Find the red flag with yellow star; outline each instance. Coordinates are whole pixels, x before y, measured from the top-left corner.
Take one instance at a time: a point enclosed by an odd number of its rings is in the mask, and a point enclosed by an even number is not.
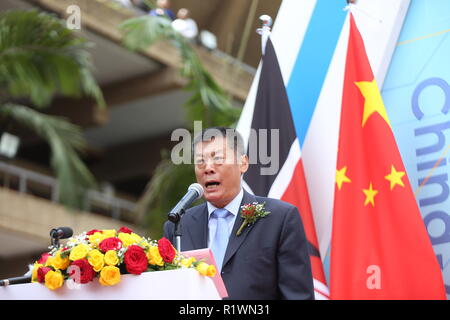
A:
[[[445,299],[445,290],[441,272],[407,176],[379,90],[367,57],[363,41],[354,20],[350,13],[350,32],[345,73],[336,178],[330,266],[330,293],[332,299]]]

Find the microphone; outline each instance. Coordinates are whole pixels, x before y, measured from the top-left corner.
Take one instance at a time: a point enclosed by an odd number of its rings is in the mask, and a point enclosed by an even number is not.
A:
[[[50,237],[53,239],[63,239],[70,238],[73,234],[73,230],[69,227],[58,227],[60,228],[55,228],[50,231]]]
[[[0,287],[2,286],[6,286],[10,285],[19,284],[30,283],[31,281],[31,275],[27,276],[25,276],[9,278],[8,279],[0,280]]]
[[[170,212],[168,215],[168,218],[171,222],[176,223],[180,220],[183,211],[195,201],[203,196],[204,191],[201,185],[197,183],[193,183],[188,187],[188,191],[178,203]]]

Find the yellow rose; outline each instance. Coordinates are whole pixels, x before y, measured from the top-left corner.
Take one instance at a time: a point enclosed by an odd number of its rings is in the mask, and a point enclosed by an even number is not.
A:
[[[200,274],[204,276],[213,277],[215,276],[217,271],[214,265],[208,265],[207,263],[201,262],[197,265],[196,269]]]
[[[36,263],[33,265],[32,276],[31,282],[38,282],[37,277],[37,272],[40,267],[44,266],[45,265],[41,264]]]
[[[79,244],[72,249],[69,256],[69,259],[73,261],[85,258],[90,250],[90,248],[88,245],[84,244]]]
[[[119,260],[117,254],[118,253],[114,250],[108,250],[104,256],[104,259],[105,263],[109,266],[114,266],[118,264]]]
[[[110,230],[102,230],[103,232],[103,234],[106,240],[106,238],[116,237],[116,230],[112,229],[108,229]]]
[[[64,258],[61,257],[61,251],[59,250],[56,254],[51,261],[51,266],[52,266],[56,269],[63,270],[67,269],[70,263],[70,259],[68,257]]]
[[[189,257],[191,258],[185,258],[181,260],[181,265],[187,268],[190,268],[193,262],[194,262],[197,260],[193,257]]]
[[[90,251],[89,252],[87,256],[88,257],[88,261],[93,268],[95,272],[99,272],[104,266],[105,261],[104,260],[104,256],[99,250],[95,249]]]
[[[158,247],[154,246],[151,246],[148,251],[147,254],[147,258],[150,265],[164,266],[164,262],[159,252]]]
[[[102,285],[107,286],[111,286],[115,285],[120,282],[120,269],[114,266],[106,266],[101,270],[100,275],[99,283]]]
[[[141,237],[135,233],[131,233],[131,239],[132,237],[134,241],[137,245],[139,243],[143,240],[142,237]]]
[[[148,242],[144,240],[145,241],[143,241],[139,244],[143,247],[145,248],[143,249],[149,249],[151,246]]]
[[[125,233],[122,232],[121,234],[120,232],[118,237],[122,242],[124,247],[127,247],[135,243],[135,239],[131,234]]]
[[[45,285],[48,289],[53,290],[55,290],[61,287],[64,283],[64,279],[60,271],[48,271],[45,276]]]
[[[100,242],[107,238],[103,233],[99,232],[95,232],[95,233],[89,236],[89,241],[94,248],[97,248]]]
[[[214,277],[216,275],[217,271],[217,270],[214,265],[209,265],[207,271],[207,276],[210,277]]]
[[[49,256],[46,261],[45,264],[46,267],[51,266],[53,266],[53,261],[54,257],[53,256]]]

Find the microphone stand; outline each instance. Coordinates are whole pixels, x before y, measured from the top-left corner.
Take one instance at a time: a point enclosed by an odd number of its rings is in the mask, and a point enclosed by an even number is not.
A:
[[[30,283],[31,281],[31,276],[22,276],[20,277],[16,277],[0,280],[0,287],[4,286],[5,287],[10,285],[21,284]]]
[[[30,283],[31,281],[31,276],[19,276],[21,277],[17,277],[0,280],[0,287],[5,286],[17,284]],[[60,245],[60,236],[57,235],[56,229],[52,229],[50,233],[52,247],[59,249]]]
[[[180,220],[181,222],[181,216],[185,213],[185,209],[181,209],[179,213],[173,213],[169,214],[168,218],[174,225],[175,246],[175,249],[179,252],[181,252],[181,244],[182,230]]]
[[[59,249],[60,245],[60,238],[57,234],[56,232],[53,232],[54,228],[50,234],[51,242],[52,247],[58,249]]]
[[[55,248],[59,248],[60,244],[59,241],[59,237],[51,237],[51,245]]]

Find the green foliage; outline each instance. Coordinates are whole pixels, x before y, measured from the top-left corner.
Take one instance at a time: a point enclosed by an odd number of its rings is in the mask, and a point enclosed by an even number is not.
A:
[[[94,186],[95,182],[94,178],[77,155],[75,151],[82,151],[85,146],[82,134],[79,128],[63,118],[43,114],[26,106],[9,103],[6,103],[0,107],[0,119],[8,118],[35,132],[39,136],[48,142],[52,151],[51,160],[51,165],[54,169],[58,178],[58,188],[60,196],[59,200],[70,207],[75,208],[81,208],[84,194],[86,188]]]
[[[194,121],[202,121],[203,128],[214,126],[234,126],[240,115],[240,109],[231,106],[230,98],[224,92],[205,69],[192,46],[186,39],[172,28],[170,20],[162,17],[143,16],[126,20],[120,27],[124,35],[123,41],[126,46],[132,50],[145,50],[157,41],[162,40],[170,41],[179,51],[182,62],[181,75],[188,79],[188,83],[185,89],[193,93],[185,105],[187,112],[187,120],[188,126],[192,131]],[[185,164],[175,165],[171,160],[169,151],[163,150],[162,159],[155,170],[140,201],[138,210],[141,216],[145,216],[144,223],[151,232],[153,237],[161,236],[162,226],[167,219],[167,214],[184,194],[191,183],[195,181],[194,166]]]
[[[49,14],[35,10],[12,10],[0,13],[0,88],[6,88],[2,92],[2,97],[19,98],[29,98],[34,105],[41,108],[47,106],[55,94],[61,94],[66,96],[79,97],[84,94],[94,97],[99,105],[104,106],[102,94],[91,72],[92,67],[87,49],[88,45],[85,40],[74,36],[73,32],[65,27],[64,22]]]
[[[34,108],[43,109],[48,106],[54,96],[59,95],[78,97],[85,95],[93,97],[99,106],[104,106],[103,96],[91,72],[92,66],[88,52],[85,50],[89,45],[85,40],[75,36],[73,32],[65,27],[64,22],[53,15],[35,10],[13,10],[0,13],[0,124],[5,125],[18,124],[31,130],[47,141],[51,149],[51,165],[57,175],[59,190],[59,200],[70,207],[81,209],[83,204],[83,195],[87,188],[95,186],[95,180],[77,154],[85,147],[81,129],[62,118],[42,114],[31,107],[15,103],[19,101],[30,101]]]
[[[173,29],[169,19],[162,17],[154,17],[148,15],[130,19],[121,24],[120,28],[124,34],[123,43],[132,50],[144,50],[159,40],[168,40],[178,49],[182,62],[181,74],[190,81],[185,88],[193,93],[185,105],[187,110],[188,123],[193,124],[193,121],[203,121],[203,126],[207,127],[219,124],[226,124],[231,125],[239,118],[240,110],[231,106],[230,99],[217,84],[211,76],[205,69],[191,45],[184,37]]]
[[[162,150],[162,159],[153,173],[153,177],[149,182],[138,204],[138,212],[140,216],[144,218],[142,222],[149,230],[153,238],[159,238],[162,233],[162,225],[167,219],[167,213],[186,192],[188,185],[195,180],[194,169],[193,165],[173,165],[168,150]]]

